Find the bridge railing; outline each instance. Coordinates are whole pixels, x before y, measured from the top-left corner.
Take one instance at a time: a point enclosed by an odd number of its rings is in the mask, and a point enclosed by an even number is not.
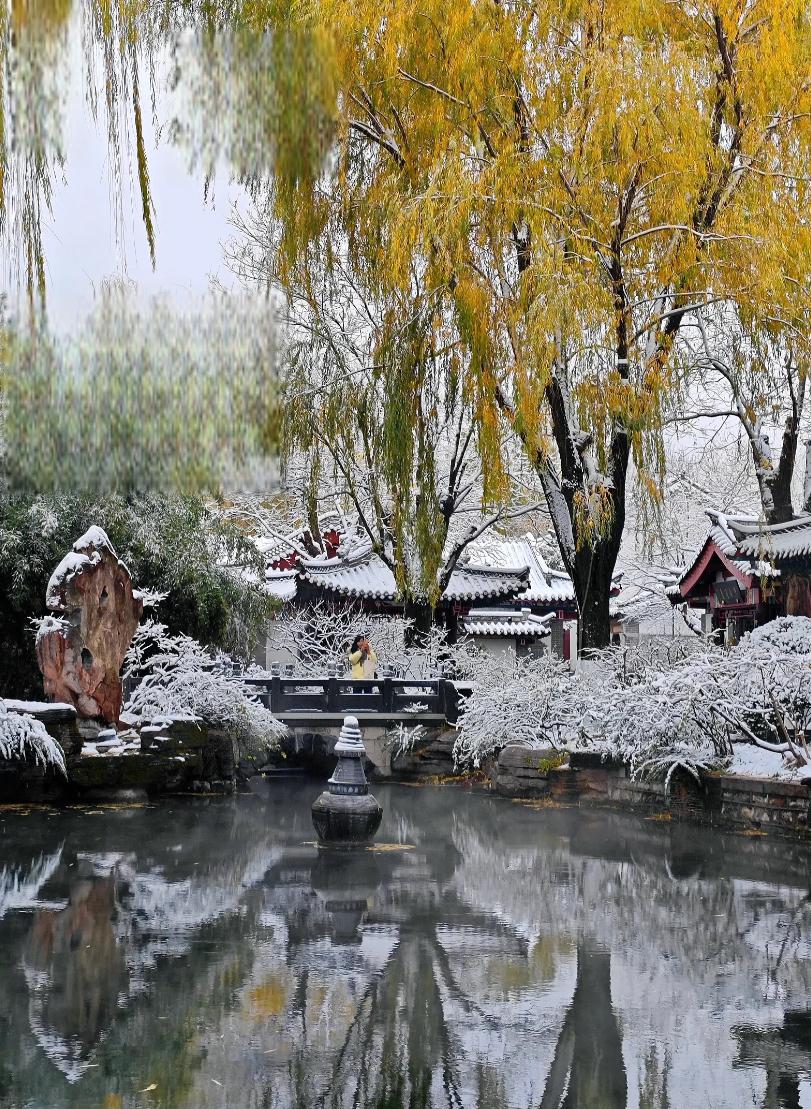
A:
[[[385,717],[403,714],[443,716],[450,722],[456,722],[458,694],[454,683],[443,678],[429,679],[402,678],[356,679],[331,676],[322,678],[284,677],[274,675],[267,678],[244,678],[245,683],[255,687],[263,703],[276,715],[292,713],[322,713],[336,715],[351,713],[375,714]]]

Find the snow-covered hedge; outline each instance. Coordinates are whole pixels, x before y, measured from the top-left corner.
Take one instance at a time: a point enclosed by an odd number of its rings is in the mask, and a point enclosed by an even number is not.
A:
[[[169,634],[164,624],[150,621],[138,627],[125,660],[124,677],[138,682],[124,707],[125,711],[144,722],[178,718],[196,718],[209,725],[227,731],[239,755],[264,752],[276,746],[285,729],[259,701],[250,686],[232,674],[230,661],[223,656],[214,657],[201,644],[187,636]]]
[[[11,761],[23,761],[31,759],[36,763],[46,768],[53,768],[67,776],[64,754],[61,747],[48,733],[42,723],[30,715],[8,710],[0,699],[0,759]]]
[[[636,775],[670,775],[679,765],[696,775],[700,769],[729,767],[738,744],[747,743],[772,754],[775,771],[782,765],[792,771],[811,762],[806,741],[811,725],[811,619],[787,616],[746,635],[736,647],[727,651],[706,642],[697,649],[669,653],[658,650],[610,648],[574,674],[553,658],[494,665],[477,673],[470,698],[463,707],[456,749],[457,761],[477,764],[509,742],[526,742],[533,746],[587,747],[627,761]]]

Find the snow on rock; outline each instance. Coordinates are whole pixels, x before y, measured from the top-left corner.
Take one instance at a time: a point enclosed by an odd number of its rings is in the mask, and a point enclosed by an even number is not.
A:
[[[104,529],[96,525],[92,525],[73,545],[72,549],[57,566],[49,580],[46,592],[46,606],[55,611],[64,611],[63,588],[80,572],[99,563],[102,557],[101,551],[106,551],[123,566],[118,559],[116,552]]]
[[[65,604],[61,593],[65,587],[76,575],[84,570],[96,565],[101,561],[101,555],[95,551],[93,556],[73,551],[67,554],[57,566],[49,580],[46,592],[46,606],[56,612],[65,611]]]
[[[38,645],[42,639],[51,634],[57,632],[65,633],[68,629],[67,621],[64,618],[47,615],[37,622],[33,621],[36,625],[36,630],[35,643]]]
[[[43,676],[46,695],[56,701],[68,701],[75,705],[81,716],[115,724],[122,707],[121,665],[143,611],[143,598],[133,592],[131,578],[102,528],[93,526],[73,544],[73,549],[61,561],[50,578],[46,593],[46,605],[65,616],[60,620],[43,621],[39,627],[36,646],[37,658]]]
[[[106,532],[100,526],[92,525],[79,539],[75,541],[72,548],[74,552],[86,552],[89,550],[96,550],[107,549],[113,556],[117,557],[115,550]]]
[[[51,702],[29,701],[10,699],[4,699],[3,703],[7,711],[32,715],[41,718],[51,716],[61,716],[66,712],[76,715],[75,706],[65,702]]]

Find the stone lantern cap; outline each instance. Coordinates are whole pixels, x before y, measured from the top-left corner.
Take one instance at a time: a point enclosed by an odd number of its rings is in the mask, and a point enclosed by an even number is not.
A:
[[[355,716],[346,716],[335,749],[338,761],[332,776],[328,781],[329,792],[333,795],[363,795],[369,792],[363,763],[366,753],[358,721]]]

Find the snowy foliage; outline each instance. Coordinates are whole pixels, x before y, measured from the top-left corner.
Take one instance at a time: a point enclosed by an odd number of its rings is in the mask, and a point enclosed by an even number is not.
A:
[[[811,619],[789,616],[748,634],[729,652],[703,641],[673,650],[609,648],[574,674],[553,658],[497,665],[480,673],[462,710],[456,750],[457,761],[478,763],[509,742],[525,742],[532,746],[587,747],[627,762],[635,775],[670,776],[678,766],[697,776],[701,770],[730,766],[736,746],[746,742],[774,755],[775,768],[782,762],[788,771],[811,762],[806,742],[811,724]]]
[[[0,759],[11,761],[19,761],[32,760],[37,764],[45,768],[54,768],[67,777],[67,772],[62,748],[48,733],[42,723],[30,715],[9,711],[0,699]]]
[[[471,677],[471,693],[461,704],[458,734],[454,749],[456,763],[479,765],[509,743],[546,744],[561,745],[568,739],[576,725],[577,714],[575,692],[580,688],[565,662],[550,656],[528,659],[515,659],[506,654],[484,658]]]
[[[29,619],[44,616],[47,585],[54,569],[77,538],[94,523],[102,527],[129,570],[136,589],[160,591],[156,599],[147,592],[144,603],[161,598],[160,618],[174,632],[187,634],[207,644],[250,658],[275,607],[260,583],[265,564],[252,542],[234,525],[221,519],[210,504],[198,497],[165,494],[124,499],[119,497],[89,498],[66,493],[59,496],[0,497],[0,690],[4,695],[34,699],[41,695],[42,681],[32,646]]]
[[[319,601],[305,608],[288,608],[272,623],[269,635],[272,649],[288,655],[296,676],[325,676],[330,666],[337,665],[342,671],[348,668],[344,646],[361,633],[368,638],[378,659],[378,669],[391,668],[396,676],[419,678],[437,677],[443,666],[452,666],[455,674],[466,676],[477,664],[477,651],[466,638],[450,648],[446,631],[434,624],[418,643],[413,641],[413,622],[401,616],[369,614],[356,607]]]
[[[196,641],[186,636],[169,634],[165,625],[150,620],[138,628],[125,660],[124,677],[138,682],[124,709],[144,722],[181,718],[196,718],[228,733],[238,754],[259,753],[276,746],[285,729],[256,698],[251,688],[232,674],[231,661],[223,656],[215,657]]]

